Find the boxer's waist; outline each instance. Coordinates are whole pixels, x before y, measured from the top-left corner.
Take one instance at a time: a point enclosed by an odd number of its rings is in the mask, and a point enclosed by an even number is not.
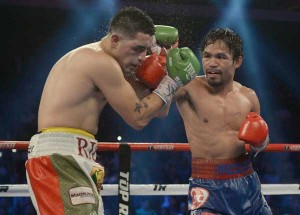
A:
[[[213,160],[205,159],[201,159],[193,158],[192,161],[192,178],[209,179],[213,179],[223,180],[237,178],[245,176],[251,174],[253,171],[252,164],[249,158],[248,154],[246,154],[239,157],[232,159],[211,159]]]
[[[58,132],[62,132],[75,134],[85,136],[90,138],[95,139],[94,135],[84,130],[75,128],[63,127],[52,127],[48,128],[44,128],[39,132],[41,133]]]
[[[82,156],[82,157],[94,160],[96,160],[97,141],[92,134],[80,129],[69,128],[63,127],[57,127],[51,128],[43,129],[40,133],[35,135],[31,138],[28,150],[28,157],[31,158],[41,156],[50,155],[56,153],[64,155]]]

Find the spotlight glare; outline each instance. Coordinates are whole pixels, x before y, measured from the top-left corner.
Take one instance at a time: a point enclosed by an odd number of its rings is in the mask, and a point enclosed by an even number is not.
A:
[[[121,135],[120,137],[119,135],[117,138],[118,141],[121,141],[122,139]]]

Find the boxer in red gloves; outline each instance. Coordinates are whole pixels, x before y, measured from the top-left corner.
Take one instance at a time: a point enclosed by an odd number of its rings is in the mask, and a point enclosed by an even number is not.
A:
[[[192,170],[188,195],[189,207],[189,214],[203,214],[218,215],[222,214],[239,215],[268,215],[272,213],[261,192],[261,185],[258,177],[252,166],[249,156],[245,149],[245,143],[249,143],[253,151],[260,152],[268,145],[268,126],[259,114],[260,108],[258,97],[253,90],[242,85],[234,80],[235,71],[241,66],[243,59],[243,52],[242,39],[230,29],[218,28],[208,32],[204,38],[200,47],[204,76],[198,76],[186,85],[178,89],[173,98],[176,102],[179,111],[184,123],[187,138],[190,146],[192,158]]]

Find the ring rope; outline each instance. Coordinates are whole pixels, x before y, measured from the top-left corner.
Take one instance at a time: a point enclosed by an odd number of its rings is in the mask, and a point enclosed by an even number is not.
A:
[[[130,195],[156,195],[154,196],[163,195],[188,195],[188,190],[189,184],[130,184]],[[262,193],[265,195],[289,195],[293,194],[300,195],[300,184],[262,184]],[[27,184],[17,184],[13,185],[9,184],[0,185],[0,197],[30,197],[29,192]],[[101,192],[101,196],[114,196],[118,195],[118,184],[104,184]]]
[[[132,151],[190,151],[189,143],[128,143]],[[274,143],[268,145],[265,151],[272,152],[300,152],[300,143]],[[29,141],[0,141],[0,150],[14,149],[21,150],[28,150]],[[121,143],[117,142],[98,142],[97,147],[97,151],[118,151]],[[250,150],[249,144],[245,144],[246,151]]]

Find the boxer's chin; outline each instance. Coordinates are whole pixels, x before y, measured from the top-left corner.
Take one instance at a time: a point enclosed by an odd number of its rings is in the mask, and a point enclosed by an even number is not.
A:
[[[211,79],[207,78],[207,82],[210,86],[214,87],[218,87],[223,85],[223,82],[221,80]]]

